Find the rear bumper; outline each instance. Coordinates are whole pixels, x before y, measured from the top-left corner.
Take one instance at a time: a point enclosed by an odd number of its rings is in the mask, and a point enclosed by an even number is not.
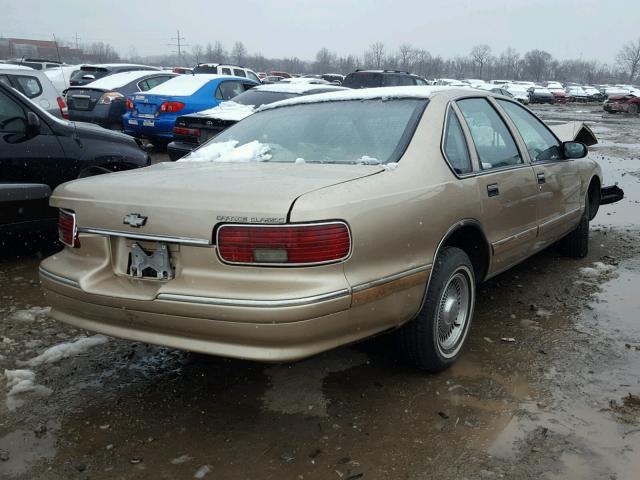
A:
[[[53,273],[41,267],[40,276],[49,303],[52,307],[51,317],[76,327],[117,337],[207,354],[269,362],[291,361],[310,356],[375,334],[395,327],[413,318],[420,306],[430,266],[382,284],[358,290],[350,288],[319,295],[276,301],[263,300],[253,305],[251,300],[225,299],[210,299],[173,295],[161,295],[151,300],[126,299],[88,293],[75,281]]]
[[[71,121],[79,121],[97,124],[104,127],[120,126],[122,122],[122,116],[126,110],[124,105],[112,104],[108,105],[96,105],[93,110],[89,111],[81,110],[69,109],[69,116]]]
[[[175,161],[183,157],[188,154],[199,145],[173,141],[168,144],[167,148],[167,152],[171,161]]]
[[[150,119],[134,117],[125,114],[122,118],[122,125],[124,133],[137,137],[155,138],[169,140],[173,139],[173,128],[175,121],[175,117],[167,119],[160,118]],[[153,126],[148,125],[144,125],[145,121],[153,121]]]

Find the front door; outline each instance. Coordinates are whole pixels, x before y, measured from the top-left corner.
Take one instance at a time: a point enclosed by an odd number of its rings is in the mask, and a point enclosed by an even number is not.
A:
[[[478,192],[482,208],[482,223],[493,250],[493,258],[490,275],[504,270],[527,257],[533,249],[537,233],[537,197],[538,189],[533,169],[522,157],[513,138],[506,125],[490,102],[483,98],[468,98],[457,102],[471,134],[480,165],[481,170],[476,177]]]
[[[563,236],[576,226],[582,213],[581,184],[580,176],[576,174],[574,161],[563,159],[561,143],[543,123],[520,105],[504,100],[496,100],[512,120],[526,147],[535,173],[538,190],[537,212],[539,228],[538,249],[550,244]]]

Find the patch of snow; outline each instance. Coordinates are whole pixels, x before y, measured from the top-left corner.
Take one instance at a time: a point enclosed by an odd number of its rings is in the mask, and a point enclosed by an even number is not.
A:
[[[398,168],[399,164],[400,163],[394,162],[390,162],[386,164],[383,164],[382,166],[383,168],[388,171],[392,171]]]
[[[90,337],[83,337],[73,342],[66,342],[50,347],[38,356],[23,362],[17,362],[19,366],[26,366],[35,367],[43,364],[54,363],[66,358],[78,355],[83,353],[95,346],[107,343],[108,339],[105,335],[94,335]]]
[[[545,319],[549,318],[552,314],[552,312],[551,311],[540,308],[536,310],[535,315],[538,317],[545,318]]]
[[[208,465],[202,465],[195,473],[193,478],[200,479],[204,478],[207,474],[211,472],[211,467]]]
[[[190,456],[185,454],[175,458],[171,459],[170,462],[171,464],[176,465],[182,464],[188,462],[192,460],[192,456],[191,458]]]
[[[607,265],[602,262],[595,262],[592,267],[584,267],[579,270],[581,274],[585,277],[592,278],[597,277],[601,275],[605,275],[614,271],[616,267],[612,265]]]
[[[296,158],[295,163],[298,164],[304,164],[307,162],[303,159],[305,158]]]
[[[35,383],[35,372],[25,369],[17,369],[15,370],[5,370],[4,373],[7,383],[8,390],[6,400],[7,407],[11,412],[24,404],[24,399],[20,398],[25,394],[34,394],[38,396],[45,397],[52,393],[51,389]]]
[[[148,94],[170,96],[191,96],[201,88],[211,81],[220,78],[230,78],[227,76],[216,75],[210,74],[197,74],[193,75],[179,75],[143,93]]]
[[[198,112],[198,117],[214,118],[222,120],[239,121],[245,118],[253,113],[255,109],[255,105],[244,105],[231,101],[223,103],[216,107]]]
[[[47,316],[50,313],[51,307],[33,307],[26,310],[19,310],[14,312],[9,316],[9,320],[21,321],[24,322],[33,322]]]
[[[368,155],[364,155],[358,159],[357,162],[358,163],[369,165],[378,165],[381,163],[377,158],[366,156]]]
[[[226,142],[214,143],[207,144],[179,160],[179,162],[198,161],[239,163],[250,162],[254,161],[259,162],[269,160],[272,156],[268,153],[271,147],[256,140],[239,146],[237,140],[231,140]]]
[[[286,106],[337,101],[368,100],[379,99],[383,100],[407,98],[419,98],[426,99],[430,98],[435,94],[442,91],[452,90],[452,87],[446,86],[404,86],[402,87],[389,87],[362,89],[349,89],[340,91],[303,96],[284,100],[268,104],[263,105],[256,111],[262,111]]]
[[[341,87],[332,85],[317,85],[305,83],[285,83],[280,82],[272,84],[268,84],[255,87],[252,89],[256,91],[267,92],[282,93],[303,94],[309,91],[317,90],[318,88],[322,88],[324,90],[338,91],[343,90],[349,90],[345,87]]]

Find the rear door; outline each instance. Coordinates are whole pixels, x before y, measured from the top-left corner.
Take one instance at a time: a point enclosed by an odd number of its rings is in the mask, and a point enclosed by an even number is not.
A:
[[[456,102],[470,132],[481,169],[476,176],[478,192],[482,208],[482,217],[481,222],[494,253],[492,273],[502,271],[525,258],[532,252],[537,234],[537,186],[532,168],[522,156],[515,141],[506,125],[492,104],[485,98],[467,98]]]
[[[561,143],[543,122],[518,104],[504,100],[497,100],[498,105],[503,108],[506,113],[513,122],[527,149],[528,154],[535,173],[538,186],[538,198],[537,205],[540,242],[546,245],[558,239],[576,226],[582,213],[581,178],[577,173],[575,161],[564,159],[562,155]]]

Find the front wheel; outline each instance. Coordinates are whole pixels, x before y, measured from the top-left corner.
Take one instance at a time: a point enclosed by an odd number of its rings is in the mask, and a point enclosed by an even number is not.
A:
[[[590,197],[587,195],[585,202],[585,209],[578,225],[575,230],[574,230],[560,240],[560,247],[562,255],[572,258],[583,258],[587,256],[589,248],[589,230],[590,208]]]
[[[444,370],[452,365],[457,359],[468,334],[472,319],[476,295],[474,271],[471,262],[465,252],[455,247],[445,247],[436,260],[431,274],[431,278],[423,307],[417,317],[402,327],[397,333],[398,345],[403,355],[417,367],[433,373]]]

